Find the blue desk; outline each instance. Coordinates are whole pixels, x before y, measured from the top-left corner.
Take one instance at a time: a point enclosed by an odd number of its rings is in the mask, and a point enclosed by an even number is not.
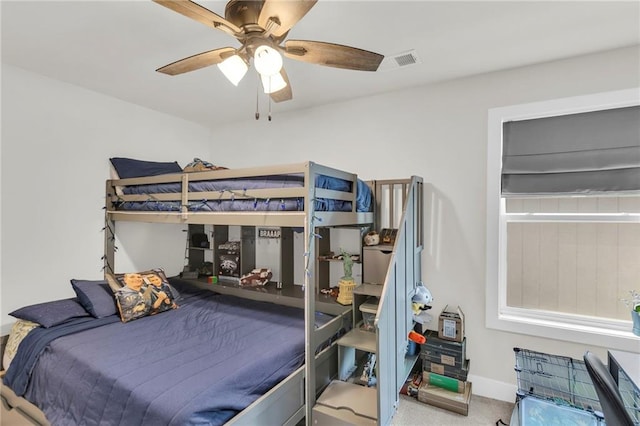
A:
[[[608,364],[609,370],[618,385],[619,390],[628,412],[636,424],[640,426],[640,354],[613,350],[608,350]]]

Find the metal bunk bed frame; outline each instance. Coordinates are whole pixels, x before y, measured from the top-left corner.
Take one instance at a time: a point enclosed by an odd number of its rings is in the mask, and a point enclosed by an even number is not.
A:
[[[324,338],[342,327],[342,318],[338,318],[321,328],[315,330],[315,273],[316,245],[313,240],[316,226],[323,227],[374,223],[373,212],[361,213],[356,211],[357,175],[311,162],[304,163],[206,172],[174,174],[130,179],[108,180],[106,184],[105,245],[104,264],[105,272],[114,272],[115,252],[115,230],[117,221],[132,221],[161,223],[292,227],[304,227],[304,243],[307,250],[307,271],[304,278],[305,295],[304,299],[305,321],[305,365],[231,420],[229,424],[254,424],[258,420],[263,423],[269,419],[282,421],[282,413],[292,413],[283,424],[294,424],[304,417],[311,419],[317,391],[326,386],[337,368],[334,361],[335,347],[329,347],[316,356],[315,349]],[[186,206],[189,201],[208,199],[224,200],[241,198],[250,199],[304,197],[305,211],[257,212],[188,212]],[[304,177],[304,186],[299,188],[267,189],[253,189],[242,194],[213,192],[188,192],[189,182],[199,180],[215,180],[266,176],[301,173]],[[119,211],[115,209],[116,204],[123,201],[149,201],[181,201],[182,211],[143,212]],[[120,186],[161,183],[182,182],[182,193],[171,193],[136,195],[119,195],[116,189]],[[352,208],[350,212],[334,212],[316,211],[313,207],[315,198],[351,201]],[[314,183],[319,175],[343,179],[351,183],[352,192],[346,192],[317,188]],[[291,411],[299,403],[291,395],[302,395],[302,405]],[[317,384],[317,374],[325,378]]]
[[[116,221],[129,221],[160,223],[298,227],[303,227],[308,268],[304,278],[305,340],[305,364],[229,421],[232,425],[279,424],[294,426],[305,417],[308,425],[312,424],[313,408],[318,392],[326,387],[338,374],[337,351],[335,343],[315,355],[316,346],[341,327],[345,318],[338,318],[321,328],[315,329],[316,292],[314,272],[317,264],[316,244],[313,240],[316,227],[324,227],[375,224],[379,222],[382,209],[393,211],[393,197],[381,206],[382,192],[399,184],[403,187],[403,214],[376,319],[379,365],[378,412],[378,424],[388,424],[397,407],[398,392],[406,376],[402,359],[406,345],[406,332],[411,316],[410,299],[416,283],[420,281],[420,254],[423,242],[422,207],[422,179],[415,177],[404,180],[368,182],[374,190],[375,212],[361,213],[356,212],[357,175],[310,162],[296,164],[210,172],[188,173],[139,178],[111,180],[106,181],[104,257],[104,271],[114,273]],[[300,173],[304,175],[304,188],[250,190],[246,198],[304,197],[305,212],[189,212],[184,208],[178,212],[125,212],[115,210],[115,204],[124,201],[144,201],[150,198],[146,195],[117,195],[117,186],[171,182],[182,182],[182,192],[177,194],[153,194],[153,201],[179,200],[184,207],[191,200],[199,200],[205,197],[213,199],[229,199],[231,194],[188,192],[188,182],[195,180],[222,179],[265,175]],[[24,399],[11,394],[11,390],[3,386],[3,403],[8,403],[9,408],[16,408],[19,414],[39,424],[48,424],[41,411]],[[315,197],[352,201],[352,212],[320,212],[313,209]],[[353,191],[348,193],[318,188],[313,184],[317,175],[336,177],[352,182]]]

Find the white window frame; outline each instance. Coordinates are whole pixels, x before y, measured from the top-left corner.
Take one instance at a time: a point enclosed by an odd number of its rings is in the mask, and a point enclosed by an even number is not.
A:
[[[591,317],[530,309],[516,308],[507,306],[506,289],[506,251],[507,241],[506,237],[507,215],[504,201],[501,197],[501,183],[503,123],[507,121],[531,119],[640,105],[640,88],[629,89],[490,109],[488,115],[487,186],[486,291],[486,326],[493,329],[577,343],[635,352],[640,348],[640,338],[631,332],[631,322],[619,320],[604,320]],[[560,215],[521,215],[516,220],[531,222],[589,220],[585,216],[564,214]],[[633,214],[604,218],[599,215],[590,215],[590,220],[601,222],[640,222],[640,215]],[[511,215],[510,220],[516,219],[516,215]]]

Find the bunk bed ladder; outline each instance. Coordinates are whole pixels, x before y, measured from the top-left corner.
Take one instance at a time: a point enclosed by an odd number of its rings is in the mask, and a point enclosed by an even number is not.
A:
[[[388,425],[396,412],[400,390],[417,359],[416,355],[407,357],[408,335],[413,328],[413,315],[411,307],[411,300],[421,279],[421,257],[424,243],[423,230],[423,178],[414,176],[409,179],[375,181],[376,217],[376,229],[387,227],[398,229],[392,251],[383,250],[389,261],[384,278],[366,283],[354,289],[353,318],[370,296],[379,298],[374,324],[375,334],[355,326],[359,319],[354,319],[354,328],[337,340],[339,377],[333,380],[318,399],[313,411],[313,425],[351,424]],[[368,373],[352,377],[353,372],[359,370],[363,353],[369,353],[367,360],[376,364],[376,385],[371,387],[362,377],[368,377]]]
[[[411,307],[411,300],[417,285],[421,280],[421,258],[424,242],[423,215],[423,182],[420,177],[412,177],[403,202],[403,211],[380,300],[375,322],[377,329],[377,347],[378,377],[377,390],[378,424],[388,425],[396,411],[399,398],[399,392],[416,360],[416,357],[405,357],[408,341],[407,337],[413,326]]]

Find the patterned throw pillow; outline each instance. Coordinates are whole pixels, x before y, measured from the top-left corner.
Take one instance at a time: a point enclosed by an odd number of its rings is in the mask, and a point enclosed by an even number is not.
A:
[[[126,322],[146,316],[163,312],[177,308],[176,300],[178,299],[178,292],[169,284],[163,269],[155,269],[146,271],[121,274],[114,275],[114,279],[120,283],[121,287],[116,291],[115,295],[120,315],[122,321]]]

